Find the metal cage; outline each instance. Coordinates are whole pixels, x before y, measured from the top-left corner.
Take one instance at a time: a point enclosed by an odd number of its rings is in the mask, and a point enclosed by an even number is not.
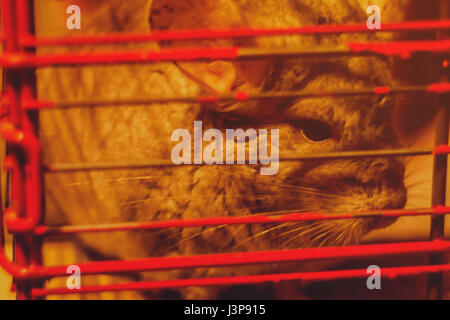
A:
[[[218,48],[164,49],[158,51],[121,51],[97,53],[37,55],[34,50],[39,46],[139,42],[162,40],[202,39],[286,35],[352,33],[371,32],[363,25],[317,26],[286,29],[258,30],[250,29],[228,30],[205,30],[156,32],[148,34],[127,34],[70,38],[38,38],[34,36],[33,0],[2,0],[3,32],[0,36],[4,51],[0,58],[4,81],[1,108],[0,132],[7,143],[7,154],[3,166],[9,173],[8,207],[0,214],[0,230],[2,239],[6,230],[14,235],[14,261],[9,260],[4,249],[4,242],[0,248],[0,265],[13,277],[18,299],[38,299],[53,294],[68,294],[107,291],[142,290],[191,286],[208,286],[238,284],[251,284],[289,280],[316,281],[367,277],[366,270],[336,270],[281,274],[143,282],[89,286],[73,290],[66,288],[44,288],[44,281],[54,277],[67,276],[66,265],[47,267],[42,265],[41,249],[44,237],[85,232],[102,232],[124,230],[154,229],[232,224],[274,223],[326,219],[343,219],[377,216],[404,216],[429,215],[432,219],[430,241],[254,252],[226,253],[192,256],[151,258],[129,261],[110,261],[83,263],[79,265],[84,275],[110,273],[167,270],[178,268],[215,267],[314,260],[319,259],[389,256],[412,253],[430,253],[430,264],[385,268],[382,275],[387,278],[405,275],[429,274],[429,298],[440,298],[442,274],[450,272],[450,266],[444,255],[450,251],[450,241],[444,240],[444,219],[450,208],[445,205],[448,145],[450,84],[445,76],[441,82],[421,87],[379,87],[356,90],[334,90],[325,92],[303,91],[253,95],[243,92],[231,95],[218,95],[187,97],[152,97],[146,100],[89,102],[90,106],[100,105],[149,104],[154,102],[187,101],[202,102],[259,99],[278,97],[313,97],[327,95],[354,95],[363,94],[376,95],[415,92],[426,92],[439,97],[439,119],[436,129],[436,148],[345,152],[282,158],[289,161],[298,160],[433,155],[432,208],[412,210],[380,210],[364,213],[322,214],[317,212],[284,214],[276,217],[270,216],[211,217],[206,219],[160,221],[98,225],[49,227],[42,223],[45,210],[43,198],[43,175],[53,172],[157,167],[174,165],[169,161],[150,161],[143,163],[112,163],[44,164],[37,130],[39,110],[46,108],[81,107],[84,103],[59,103],[37,100],[35,71],[38,67],[74,64],[80,65],[114,63],[149,63],[178,60],[219,59],[231,60],[263,57],[360,55],[387,54],[407,58],[411,53],[425,52],[443,57],[442,68],[448,74],[448,56],[450,45],[445,33],[450,27],[450,20],[445,16],[439,21],[422,21],[385,24],[380,32],[421,31],[436,31],[437,40],[390,43],[349,43],[346,50],[308,51],[293,49],[249,49],[236,47]],[[442,1],[442,14],[448,14],[448,2]]]

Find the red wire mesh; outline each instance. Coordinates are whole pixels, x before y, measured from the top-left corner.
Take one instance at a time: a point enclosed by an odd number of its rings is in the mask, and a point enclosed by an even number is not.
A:
[[[94,274],[165,270],[184,268],[216,267],[340,258],[349,258],[417,253],[432,253],[437,257],[450,250],[450,241],[443,240],[443,218],[450,210],[442,199],[433,202],[434,208],[411,210],[380,210],[372,212],[336,214],[308,213],[293,213],[275,216],[258,215],[235,217],[213,217],[205,219],[158,221],[123,224],[50,227],[41,224],[43,217],[42,190],[44,173],[57,171],[115,169],[123,167],[164,166],[168,163],[124,164],[83,164],[72,166],[42,164],[42,151],[36,132],[35,109],[64,107],[56,101],[40,101],[36,99],[34,73],[35,68],[57,65],[72,65],[118,63],[147,63],[163,61],[211,59],[248,59],[260,57],[336,55],[367,55],[371,54],[394,55],[407,58],[415,52],[446,53],[450,52],[450,40],[385,43],[348,43],[346,48],[320,51],[249,49],[236,47],[219,48],[164,49],[157,51],[84,53],[74,54],[35,55],[35,46],[51,46],[137,42],[166,40],[201,39],[286,35],[329,34],[347,32],[370,32],[365,25],[319,26],[286,29],[258,30],[249,29],[229,30],[203,30],[156,32],[149,34],[115,34],[103,36],[87,36],[69,39],[63,38],[37,38],[33,36],[32,0],[2,0],[4,34],[0,35],[5,49],[0,61],[5,73],[5,87],[2,99],[2,118],[0,132],[8,144],[9,155],[4,161],[4,166],[11,174],[10,206],[1,214],[7,230],[15,235],[15,262],[9,260],[2,245],[0,249],[0,265],[14,277],[19,299],[41,298],[51,294],[63,294],[201,286],[260,283],[287,280],[334,280],[368,276],[365,270],[346,270],[208,278],[204,279],[186,279],[91,286],[76,289],[56,288],[46,290],[38,280],[66,276],[66,266],[43,267],[41,259],[41,236],[96,232],[202,226],[340,219],[376,216],[393,217],[427,215],[434,216],[431,241],[338,247],[214,254],[195,256],[151,258],[126,261],[108,261],[79,264],[83,274]],[[366,94],[381,94],[422,91],[437,95],[450,92],[450,84],[445,82],[422,87],[403,87],[397,88],[381,87],[353,90],[322,92],[293,92],[277,93],[286,97]],[[436,160],[446,164],[446,158],[450,151],[446,139],[431,150],[390,150],[375,152],[325,154],[322,158],[413,155],[434,155]],[[162,101],[187,101],[206,102],[226,100],[242,100],[270,98],[277,94],[255,95],[242,92],[233,95],[153,98],[143,101],[131,101],[134,105]],[[387,24],[378,32],[422,31],[427,30],[436,31],[450,29],[450,20]],[[449,272],[450,264],[434,263],[434,265],[384,268],[382,276],[391,278],[399,276]],[[90,101],[89,106],[107,104],[128,104],[130,101]],[[63,103],[65,107],[84,106],[86,102]],[[296,160],[308,160],[308,156],[302,156]],[[445,191],[445,185],[433,192]],[[321,157],[315,154],[311,159]]]

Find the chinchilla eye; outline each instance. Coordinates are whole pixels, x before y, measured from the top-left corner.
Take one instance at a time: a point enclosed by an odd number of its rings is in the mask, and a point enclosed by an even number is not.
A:
[[[323,122],[316,120],[311,119],[301,120],[301,127],[303,136],[309,141],[314,143],[323,142],[327,140],[332,137],[332,131],[331,127],[327,124]]]

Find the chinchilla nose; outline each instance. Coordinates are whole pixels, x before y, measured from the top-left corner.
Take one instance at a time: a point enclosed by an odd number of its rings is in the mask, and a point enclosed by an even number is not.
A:
[[[403,208],[407,199],[407,195],[406,188],[404,184],[404,173],[405,171],[404,164],[401,160],[390,158],[377,158],[368,161],[367,165],[365,166],[366,170],[360,170],[357,175],[359,179],[364,185],[368,195],[375,194],[390,195],[388,196],[384,196],[377,201],[377,209],[396,209]]]
[[[378,157],[380,158],[364,159],[338,160],[320,164],[315,167],[306,174],[304,178],[312,184],[319,186],[328,193],[338,195],[356,209],[361,210],[392,209],[403,208],[406,202],[406,189],[404,183],[404,163],[399,159]]]

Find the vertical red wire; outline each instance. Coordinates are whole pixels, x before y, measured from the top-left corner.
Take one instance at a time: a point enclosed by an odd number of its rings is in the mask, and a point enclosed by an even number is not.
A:
[[[445,154],[441,155],[436,154],[434,158],[432,188],[432,206],[445,206],[446,201],[447,167],[448,155]],[[450,116],[448,95],[442,95],[438,102],[439,106],[435,134],[435,146],[446,145],[449,143],[449,126]],[[428,299],[442,299],[442,285],[443,277],[442,273],[438,273],[429,275],[428,282]],[[445,227],[445,215],[431,217],[430,236],[430,240],[444,239]],[[449,2],[445,0],[439,0],[439,14],[441,19],[448,19]],[[441,254],[431,254],[429,260],[431,265],[445,263],[445,255]],[[447,37],[446,32],[439,31],[436,39],[441,40]],[[444,72],[441,77],[441,82],[448,82],[448,77]]]
[[[6,106],[2,106],[2,113],[15,128],[22,131],[24,136],[34,138],[37,132],[38,117],[36,112],[22,111],[22,101],[26,101],[36,97],[35,86],[35,74],[33,69],[21,70],[4,69]],[[29,208],[37,208],[37,215],[41,217],[42,207],[41,203],[42,194],[41,187],[42,181],[40,169],[31,163],[30,152],[26,152],[18,145],[8,144],[7,149],[8,156],[15,164],[16,169],[12,171],[11,188],[11,199],[17,203],[12,203],[19,218],[26,217]],[[34,53],[34,49],[26,49],[20,46],[20,39],[34,33],[34,8],[32,0],[2,0],[3,20],[5,39],[5,52],[10,55],[28,53]],[[41,250],[42,239],[32,235],[26,232],[14,234],[14,259],[16,264],[27,266],[42,265]],[[18,299],[31,299],[31,288],[42,286],[42,282],[15,281]]]
[[[21,39],[30,38],[34,38],[35,31],[34,28],[34,0],[17,0],[18,30],[18,34],[19,44]],[[27,171],[39,171],[33,173],[39,175],[37,185],[31,184],[27,184],[27,194],[34,196],[27,199],[27,205],[40,207],[40,219],[39,223],[43,223],[43,215],[44,209],[43,204],[44,194],[42,190],[43,180],[41,174],[41,168],[37,168],[29,167]],[[36,99],[36,78],[35,69],[29,69],[22,72],[21,91],[21,101],[29,101]],[[30,265],[42,266],[42,245],[43,237],[30,236]],[[27,115],[23,120],[23,128],[24,132],[34,136],[37,135],[39,123],[39,115],[37,110],[31,112],[26,111]],[[35,54],[36,48],[26,48],[22,46],[20,48],[21,53],[30,53]],[[39,281],[32,284],[34,288],[42,286],[43,282]]]
[[[19,88],[17,75],[8,70],[4,70],[5,88],[5,96],[7,103],[7,107],[3,106],[4,110],[2,114],[8,117],[8,119],[14,126],[19,127],[21,122],[18,106]],[[3,26],[5,37],[5,54],[13,54],[18,51],[17,30],[15,15],[16,9],[16,4],[14,0],[2,0]],[[25,238],[17,235],[14,239],[14,262],[23,265],[28,265],[27,248],[27,244]],[[26,291],[26,286],[23,282],[14,282],[17,289],[17,298],[21,300],[31,298],[29,287]],[[11,198],[14,199],[21,198],[20,195],[21,191],[15,183],[11,183],[10,187],[11,191]],[[15,153],[12,147],[8,145],[7,148],[7,154],[9,155]],[[18,215],[22,215],[22,210],[20,210]],[[11,178],[13,178],[13,179],[17,178],[17,174]],[[16,157],[12,158],[16,162]]]

